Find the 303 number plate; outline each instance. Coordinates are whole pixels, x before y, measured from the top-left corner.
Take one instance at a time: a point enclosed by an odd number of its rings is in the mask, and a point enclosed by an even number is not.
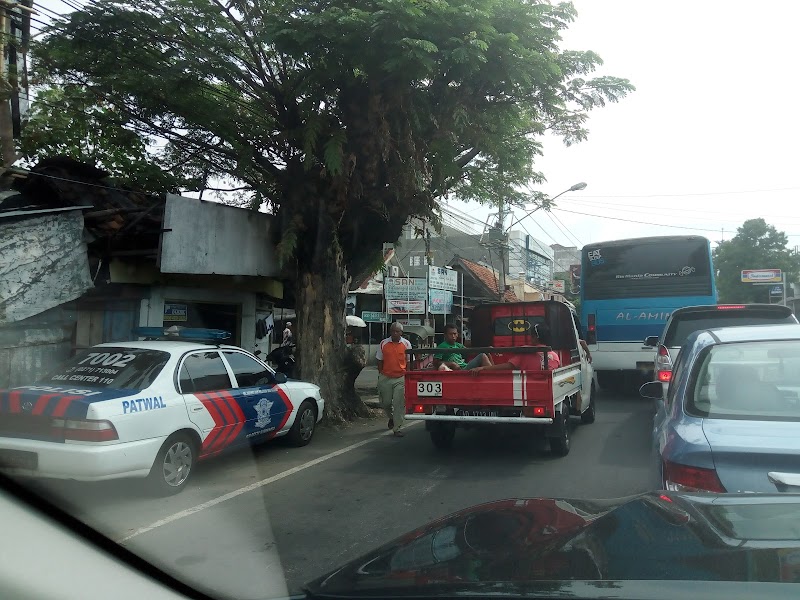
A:
[[[420,397],[442,397],[442,382],[427,382],[419,381],[417,384],[417,395]]]

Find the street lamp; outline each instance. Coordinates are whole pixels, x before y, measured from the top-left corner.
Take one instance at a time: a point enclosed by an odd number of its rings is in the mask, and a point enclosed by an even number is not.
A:
[[[499,205],[500,228],[503,234],[503,239],[501,243],[501,268],[499,286],[499,290],[500,301],[503,301],[506,284],[506,273],[508,269],[508,257],[509,233],[512,227],[531,215],[542,207],[541,203],[515,221],[504,231],[502,231],[504,218],[505,216],[503,203],[501,198]],[[565,193],[583,190],[588,186],[585,182],[579,182],[550,199],[550,203]]]
[[[581,182],[575,184],[568,189],[563,191],[550,199],[550,203],[565,193],[580,191],[586,188],[587,184],[585,182]],[[506,231],[510,231],[512,227],[520,222],[540,209],[543,206],[540,204],[534,208],[512,223]]]

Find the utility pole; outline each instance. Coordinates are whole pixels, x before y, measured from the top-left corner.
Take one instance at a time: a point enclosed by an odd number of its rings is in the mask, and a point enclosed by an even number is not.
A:
[[[504,199],[501,197],[498,204],[498,212],[500,239],[500,252],[501,262],[499,278],[499,299],[502,303],[505,299],[506,281],[506,275],[508,268],[508,254],[509,232],[505,230],[504,224],[506,213]]]

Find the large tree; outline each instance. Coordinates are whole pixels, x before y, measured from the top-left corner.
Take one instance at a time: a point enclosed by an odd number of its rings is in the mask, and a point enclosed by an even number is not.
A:
[[[137,131],[126,115],[82,86],[60,85],[56,86],[37,86],[35,98],[24,124],[24,132],[17,144],[19,154],[25,164],[32,165],[56,155],[65,156],[81,162],[89,163],[108,172],[112,179],[120,184],[153,192],[164,190],[172,192],[201,188],[206,178],[203,162],[175,151],[168,142],[160,144]]]
[[[264,205],[276,215],[278,253],[294,280],[300,374],[320,384],[334,417],[346,417],[358,410],[357,401],[343,389],[345,295],[352,275],[378,262],[382,243],[397,240],[403,225],[412,215],[438,223],[437,198],[445,194],[473,199],[523,201],[530,186],[543,178],[533,168],[541,134],[549,130],[571,143],[585,138],[587,111],[620,98],[633,89],[627,80],[609,76],[587,77],[602,62],[594,52],[561,50],[560,34],[577,15],[570,3],[553,4],[540,0],[166,0],[99,0],[58,22],[36,51],[40,71],[54,82],[82,86],[129,119],[141,131],[163,137],[188,154],[200,150],[212,168],[238,179],[252,191],[254,205]]]
[[[761,218],[746,220],[731,240],[721,242],[714,251],[714,264],[718,274],[717,283],[720,302],[769,302],[769,287],[741,282],[741,271],[752,269],[780,269],[785,272],[789,283],[796,281],[800,270],[800,260],[796,254],[787,248],[788,239],[785,233],[781,232]]]

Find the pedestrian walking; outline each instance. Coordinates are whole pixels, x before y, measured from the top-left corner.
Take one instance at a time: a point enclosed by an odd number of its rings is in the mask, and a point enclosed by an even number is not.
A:
[[[401,437],[405,436],[401,430],[404,420],[405,407],[404,388],[404,377],[407,367],[407,359],[406,350],[412,349],[411,343],[403,336],[403,325],[397,321],[390,325],[390,337],[381,341],[376,354],[378,369],[378,391],[380,402],[388,417],[388,428],[393,430],[394,436]]]
[[[291,322],[287,322],[283,334],[281,346],[293,346],[293,331]]]

